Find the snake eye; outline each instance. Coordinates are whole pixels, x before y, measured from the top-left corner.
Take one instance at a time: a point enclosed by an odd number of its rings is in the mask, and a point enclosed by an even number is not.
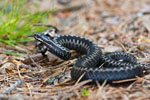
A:
[[[40,33],[34,33],[33,37],[36,39],[38,39],[42,37],[42,34]]]
[[[39,38],[41,37],[40,34],[41,33],[34,33],[35,36]]]

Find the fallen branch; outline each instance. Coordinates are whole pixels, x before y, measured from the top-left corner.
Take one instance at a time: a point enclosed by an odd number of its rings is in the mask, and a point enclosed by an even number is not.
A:
[[[2,94],[6,94],[20,86],[23,82],[24,81],[20,80],[18,81],[14,84],[11,86],[7,88],[6,89],[6,90],[2,92]]]

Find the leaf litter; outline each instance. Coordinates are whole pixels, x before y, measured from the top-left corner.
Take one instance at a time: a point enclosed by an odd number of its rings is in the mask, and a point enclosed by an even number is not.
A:
[[[26,100],[32,99],[41,100],[41,99],[45,100],[49,99],[54,100],[115,100],[150,100],[150,77],[149,73],[142,77],[137,77],[134,82],[127,84],[112,84],[114,85],[104,83],[102,84],[97,83],[95,84],[88,84],[90,80],[80,82],[76,82],[65,77],[69,77],[69,72],[72,66],[76,61],[76,59],[72,59],[67,61],[64,61],[48,53],[48,58],[41,55],[36,52],[33,42],[25,44],[21,44],[18,46],[19,50],[2,45],[0,48],[0,85],[0,99],[11,99],[13,100],[17,98],[19,99]],[[55,9],[52,15],[49,19],[49,24],[55,26],[59,29],[61,34],[70,34],[87,38],[93,41],[102,48],[104,52],[118,51],[122,51],[134,54],[140,62],[148,63],[147,66],[147,73],[150,69],[150,28],[149,30],[150,23],[148,23],[150,19],[150,10],[149,8],[150,4],[149,0],[88,0],[73,0],[67,1],[70,3],[62,4],[63,0],[58,0],[60,1],[54,0],[50,2],[42,0],[38,1],[39,11],[47,11],[53,8]],[[6,54],[1,53],[5,51],[14,52],[20,53],[20,49],[26,52],[26,55],[18,56]],[[49,8],[53,3],[54,5]],[[29,7],[30,10],[33,7]],[[62,71],[63,75],[61,76]]]

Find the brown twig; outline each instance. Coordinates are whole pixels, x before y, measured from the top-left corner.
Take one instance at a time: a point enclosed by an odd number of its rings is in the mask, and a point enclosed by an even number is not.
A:
[[[30,97],[32,97],[32,92],[30,87],[28,83],[26,83],[28,89],[30,94]]]
[[[41,66],[34,61],[34,59],[32,59],[32,58],[27,51],[27,55],[30,60],[39,68],[43,68]]]
[[[75,85],[76,86],[86,73],[85,71],[79,78],[76,82]]]
[[[67,12],[68,10],[68,12],[80,10],[82,8],[86,6],[83,4],[79,4],[81,5],[74,5],[72,6],[59,9],[57,9],[53,12],[51,13],[54,15],[55,15],[60,12]]]
[[[20,80],[18,81],[14,84],[7,88],[6,90],[2,92],[2,94],[6,94],[20,86],[23,82],[24,81]]]
[[[41,53],[37,53],[39,54],[35,54],[30,56],[29,55],[28,53],[25,57],[25,61],[24,59],[23,63],[28,64],[32,63],[32,60],[36,61],[35,62],[43,59],[44,57]]]

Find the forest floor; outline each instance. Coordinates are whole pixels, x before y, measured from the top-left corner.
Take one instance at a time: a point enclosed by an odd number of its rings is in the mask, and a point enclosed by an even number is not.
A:
[[[36,52],[34,41],[32,42],[18,44],[15,48],[1,43],[0,52],[0,100],[50,100],[48,99],[57,100],[150,100],[150,77],[149,72],[150,66],[147,66],[146,74],[142,77],[138,77],[134,79],[135,81],[127,84],[127,83],[114,82],[114,84],[106,84],[105,82],[102,84],[97,83],[95,84],[88,84],[90,80],[78,82],[78,81],[71,80],[70,74],[71,66],[75,63],[77,59],[73,59],[66,61],[64,61],[49,53],[47,57],[44,57],[40,54]],[[46,0],[34,1],[34,0],[30,2],[37,2],[39,12],[45,12],[49,10],[54,9],[54,11],[49,16],[47,25],[51,25],[55,26],[60,30],[60,34],[70,35],[69,34],[78,36],[86,38],[93,41],[101,48],[103,52],[111,52],[118,51],[130,53],[136,56],[139,62],[150,63],[150,0]],[[18,53],[24,51],[25,53],[21,56],[11,55],[2,53],[6,51]],[[29,6],[29,10],[33,10],[35,9]],[[61,74],[65,71],[65,75]]]

